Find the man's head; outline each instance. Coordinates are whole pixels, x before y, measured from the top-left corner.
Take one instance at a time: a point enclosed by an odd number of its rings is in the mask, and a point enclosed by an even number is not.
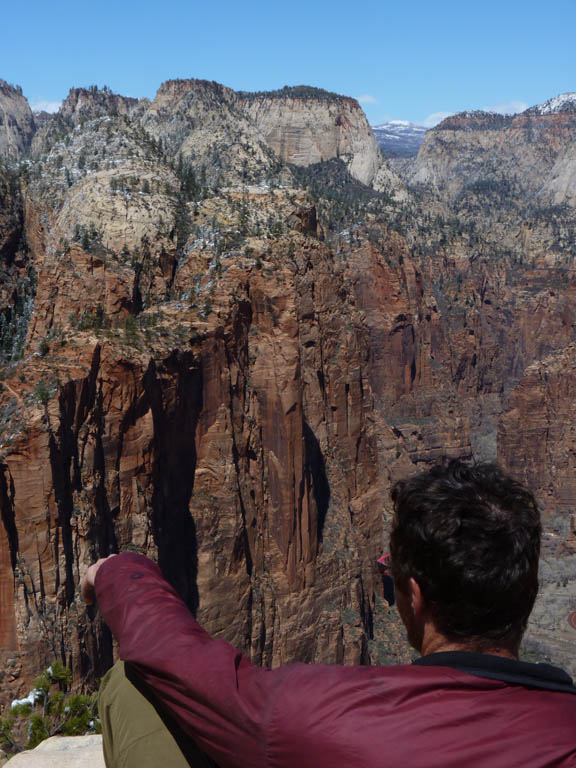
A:
[[[479,650],[501,647],[517,649],[538,591],[538,565],[541,531],[539,510],[532,494],[508,476],[495,464],[470,465],[454,460],[394,485],[391,495],[394,505],[394,516],[390,542],[392,571],[398,594],[398,605],[413,645],[421,651],[422,641],[420,629],[406,605],[407,596],[416,590],[436,631],[450,643]]]

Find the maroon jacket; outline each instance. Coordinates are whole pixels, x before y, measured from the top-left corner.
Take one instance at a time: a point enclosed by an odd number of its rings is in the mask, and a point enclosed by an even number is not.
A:
[[[141,555],[123,554],[106,562],[97,573],[95,587],[101,612],[119,643],[120,657],[133,666],[160,703],[221,768],[420,768],[473,768],[531,768],[549,766],[576,766],[576,691],[566,673],[548,665],[527,664],[479,654],[457,653],[433,654],[412,665],[389,667],[346,667],[295,663],[272,671],[253,667],[243,654],[224,641],[214,639],[199,626],[173,588],[163,580],[159,567]]]

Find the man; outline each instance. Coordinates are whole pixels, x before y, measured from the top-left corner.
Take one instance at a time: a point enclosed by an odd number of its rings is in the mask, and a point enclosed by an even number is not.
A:
[[[555,666],[518,662],[519,645],[536,596],[541,528],[537,505],[532,495],[494,465],[470,466],[454,460],[396,485],[392,493],[394,509],[390,548],[398,608],[411,644],[423,655],[414,664],[391,667],[351,667],[293,664],[270,671],[252,667],[244,656],[224,641],[211,638],[195,621],[175,592],[163,579],[157,566],[140,555],[124,554],[99,561],[89,569],[82,587],[88,601],[97,596],[102,614],[114,633],[129,677],[145,695],[134,689],[117,666],[103,686],[100,705],[108,767],[210,765],[204,754],[222,768],[330,768],[406,766],[410,768],[576,766],[576,690],[569,676]],[[141,724],[138,714],[139,701],[151,708]],[[176,742],[167,743],[165,722]]]

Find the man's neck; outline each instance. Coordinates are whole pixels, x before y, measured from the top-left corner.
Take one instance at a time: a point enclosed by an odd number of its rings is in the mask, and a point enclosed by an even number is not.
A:
[[[434,653],[454,651],[462,651],[489,654],[516,660],[518,657],[518,650],[499,645],[489,646],[473,642],[467,643],[459,643],[450,641],[433,627],[427,627],[424,633],[421,649],[419,649],[422,656],[428,655]]]

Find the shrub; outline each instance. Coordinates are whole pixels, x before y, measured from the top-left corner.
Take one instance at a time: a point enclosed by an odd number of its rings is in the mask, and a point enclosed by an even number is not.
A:
[[[48,384],[45,380],[41,379],[36,384],[34,392],[37,398],[42,405],[47,405],[50,399],[52,393]]]
[[[97,715],[97,695],[70,694],[71,672],[60,662],[56,661],[35,680],[33,689],[25,699],[14,701],[4,718],[0,718],[0,745],[12,754],[28,749],[32,749],[45,739],[57,734],[71,736],[102,732]]]

